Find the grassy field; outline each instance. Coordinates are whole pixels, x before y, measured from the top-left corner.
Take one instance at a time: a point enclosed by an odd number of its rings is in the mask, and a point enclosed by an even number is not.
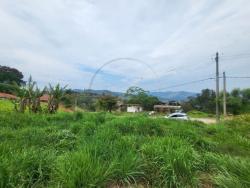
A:
[[[185,122],[156,118],[150,118],[145,115],[134,116],[121,114],[117,115],[105,113],[59,113],[55,115],[49,115],[19,114],[11,112],[10,107],[0,102],[0,187],[74,187],[116,187],[120,186],[143,187],[226,187],[238,188],[243,187],[250,187],[250,115],[239,116],[220,125],[207,125],[197,122]]]

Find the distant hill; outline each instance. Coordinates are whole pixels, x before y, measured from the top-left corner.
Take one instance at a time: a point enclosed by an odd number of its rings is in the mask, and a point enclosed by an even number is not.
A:
[[[125,94],[121,92],[117,92],[106,90],[91,90],[90,89],[91,93],[99,94],[97,95],[107,94],[119,97],[121,97]],[[87,91],[89,91],[88,89]]]
[[[180,101],[184,101],[188,99],[188,97],[193,97],[197,95],[198,94],[193,92],[179,91],[175,91],[177,92],[171,91],[167,91],[165,92],[150,92],[151,95],[154,96],[158,97],[160,100],[164,102],[165,101],[173,100]]]
[[[187,100],[189,98],[187,97],[192,97],[197,95],[198,94],[193,92],[179,91],[176,92],[172,91],[167,91],[165,92],[151,92],[149,93],[150,95],[158,97],[161,101],[165,102],[170,100],[183,101]],[[90,92],[98,95],[107,94],[119,97],[124,97],[124,93],[120,92],[115,92],[107,90],[85,90],[86,91],[90,91]],[[77,89],[76,89],[73,91],[80,92],[84,92],[84,90]]]

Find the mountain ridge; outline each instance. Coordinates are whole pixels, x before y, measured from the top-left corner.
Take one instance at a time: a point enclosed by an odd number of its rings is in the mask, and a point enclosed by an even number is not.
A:
[[[165,102],[173,100],[180,101],[184,101],[188,99],[188,97],[194,97],[198,94],[194,92],[182,91],[164,91],[162,92],[149,92],[149,95],[157,97],[163,102]],[[124,94],[126,94],[122,92],[118,92],[107,90],[92,90],[94,89],[88,90],[74,89],[74,91],[79,92],[89,92],[100,95],[105,94],[107,94],[119,97],[124,97]]]

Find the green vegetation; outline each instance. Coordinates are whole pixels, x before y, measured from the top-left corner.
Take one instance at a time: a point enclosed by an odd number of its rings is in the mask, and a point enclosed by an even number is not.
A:
[[[19,86],[25,83],[23,80],[23,74],[18,70],[14,68],[12,68],[5,66],[1,66],[0,64],[0,92],[9,93],[9,94],[13,94],[16,92],[16,88],[15,85],[17,85]]]
[[[36,113],[46,112],[52,114],[52,113],[56,113],[59,108],[59,104],[64,96],[66,85],[65,87],[61,87],[59,83],[54,87],[49,84],[49,88],[46,88],[46,87],[42,90],[40,90],[37,86],[36,82],[32,80],[32,77],[30,76],[27,83],[20,86],[15,83],[14,83],[16,99],[12,101],[14,105],[15,112],[24,113],[27,108],[29,112]],[[41,98],[44,94],[48,94],[47,109],[44,111],[41,105]]]
[[[191,98],[187,101],[182,104],[184,111],[199,110],[199,111],[207,113],[212,114],[215,112],[215,100],[216,96],[215,91],[209,89],[205,89],[201,91],[201,94],[198,94],[197,97],[193,97]],[[250,112],[250,90],[249,88],[247,89],[235,89],[231,91],[232,92],[226,94],[227,96],[227,112],[230,114],[239,115],[237,114],[248,113]],[[223,106],[222,108],[223,95],[221,92],[220,97],[220,109],[222,112]]]
[[[144,110],[149,111],[153,110],[154,105],[159,104],[161,103],[158,98],[153,96],[149,95],[147,91],[143,90],[144,89],[137,87],[133,86],[127,89],[125,96],[128,98],[127,103],[130,104],[140,104],[143,108]]]
[[[4,83],[0,83],[0,92],[12,94],[16,92],[16,89],[14,85],[12,85]]]
[[[161,118],[151,118],[144,115],[135,115],[85,112],[48,114],[16,113],[9,111],[10,105],[4,99],[0,104],[0,187],[107,187],[124,186],[131,185],[135,187],[216,187],[250,187],[250,115],[239,116],[220,125],[207,125],[197,122],[188,122],[169,120]]]
[[[7,112],[5,111],[9,112],[13,112],[14,106],[14,105],[11,101],[7,100],[1,100],[0,98],[0,112]]]
[[[1,66],[0,64],[0,83],[11,84],[14,82],[19,85],[23,84],[25,82],[21,79],[23,79],[23,74],[18,70],[14,68],[12,68],[5,66]],[[3,88],[1,87],[0,87],[1,90]]]
[[[97,107],[98,105],[100,109],[110,112],[116,108],[117,101],[118,101],[117,97],[115,97],[111,95],[103,95],[99,97],[97,103]]]

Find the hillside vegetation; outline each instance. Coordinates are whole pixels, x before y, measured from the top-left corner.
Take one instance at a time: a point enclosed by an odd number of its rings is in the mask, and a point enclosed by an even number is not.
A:
[[[239,116],[220,125],[207,125],[197,122],[182,122],[158,118],[156,119],[140,115],[115,115],[107,113],[61,113],[50,115],[43,114],[15,113],[1,107],[0,119],[0,187],[110,187],[125,186],[130,185],[134,187],[230,187],[250,187],[250,115]]]

